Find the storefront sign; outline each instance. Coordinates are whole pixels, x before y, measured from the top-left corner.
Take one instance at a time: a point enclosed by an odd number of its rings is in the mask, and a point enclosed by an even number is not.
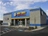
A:
[[[20,16],[22,14],[19,12],[18,11],[17,16]]]
[[[21,14],[23,17],[26,13],[27,12],[21,12]]]
[[[14,12],[14,16],[17,16],[16,12],[15,14]]]
[[[14,13],[14,16],[25,16],[26,12],[17,12],[19,13]]]

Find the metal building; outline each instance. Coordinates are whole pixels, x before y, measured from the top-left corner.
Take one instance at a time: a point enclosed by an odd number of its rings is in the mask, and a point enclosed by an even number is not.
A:
[[[46,25],[46,16],[47,16],[45,12],[40,8],[36,8],[34,9],[30,9],[20,10],[9,13],[5,13],[3,16],[3,25],[11,26],[15,26],[20,27],[18,26],[27,27],[34,27],[35,26],[40,27]]]

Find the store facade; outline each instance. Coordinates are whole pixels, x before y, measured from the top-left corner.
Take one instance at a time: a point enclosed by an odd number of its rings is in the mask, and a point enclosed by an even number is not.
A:
[[[32,27],[37,26],[41,26],[42,23],[43,25],[46,24],[46,16],[45,12],[40,8],[36,8],[34,9],[28,9],[16,11],[9,13],[4,14],[3,18],[3,22],[6,26],[6,24],[9,26],[25,26],[23,27],[29,26],[27,27],[31,26]],[[45,21],[43,23],[41,19],[44,18],[43,21],[45,18]]]

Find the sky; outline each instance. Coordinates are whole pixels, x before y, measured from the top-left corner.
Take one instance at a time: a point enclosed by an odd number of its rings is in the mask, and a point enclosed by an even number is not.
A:
[[[47,15],[48,15],[48,0],[0,0],[0,20],[3,20],[3,14],[6,13],[12,12],[17,10],[28,9],[39,8],[40,7],[44,10]]]

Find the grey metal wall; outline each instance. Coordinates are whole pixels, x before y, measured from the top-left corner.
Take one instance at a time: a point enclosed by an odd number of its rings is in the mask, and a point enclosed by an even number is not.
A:
[[[31,11],[30,14],[30,24],[40,24],[41,23],[40,20],[40,10],[36,10],[38,11]]]
[[[7,23],[10,24],[11,22],[11,14],[7,14],[9,15],[4,15],[3,18],[3,23]]]

